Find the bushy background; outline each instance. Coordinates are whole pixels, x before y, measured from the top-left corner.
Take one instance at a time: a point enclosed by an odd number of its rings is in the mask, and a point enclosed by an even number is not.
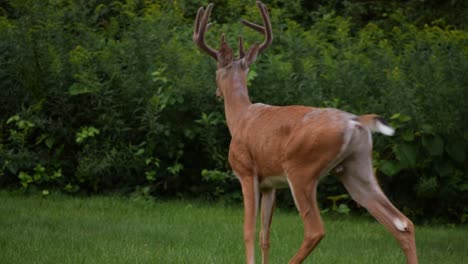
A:
[[[240,201],[239,186],[229,170],[226,157],[230,138],[224,119],[223,106],[215,96],[215,61],[197,50],[191,39],[193,21],[198,7],[207,5],[208,1],[126,0],[117,1],[53,0],[7,0],[0,3],[0,187],[47,194],[52,191],[87,194],[109,192],[157,197],[200,197],[204,199],[233,202]],[[270,11],[274,34],[273,45],[260,55],[249,76],[249,85],[252,101],[278,105],[300,104],[324,107],[335,107],[358,114],[374,112],[386,117],[397,130],[397,135],[390,138],[375,135],[375,167],[381,184],[389,196],[404,213],[417,220],[468,222],[468,147],[467,116],[468,58],[467,5],[465,1],[410,0],[406,1],[326,1],[272,0],[265,1]],[[207,37],[211,46],[217,47],[220,34],[225,32],[234,47],[237,34],[242,34],[249,44],[263,39],[258,33],[240,27],[240,17],[259,22],[260,15],[253,1],[216,1],[211,20],[215,22]],[[332,207],[332,202],[344,198],[343,203],[353,205],[344,195],[345,191],[334,177],[328,177],[320,184],[319,197],[323,208]],[[293,205],[287,192],[281,194],[284,207]]]

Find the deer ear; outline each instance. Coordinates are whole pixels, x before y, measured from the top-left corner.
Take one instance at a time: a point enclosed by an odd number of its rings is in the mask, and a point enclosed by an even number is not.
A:
[[[227,43],[223,41],[217,53],[217,55],[218,67],[221,68],[226,66],[232,62],[233,58],[233,52],[231,48],[229,47]]]
[[[249,49],[246,54],[242,60],[242,64],[244,67],[248,67],[255,62],[257,55],[259,51],[259,45],[258,43],[254,43]]]

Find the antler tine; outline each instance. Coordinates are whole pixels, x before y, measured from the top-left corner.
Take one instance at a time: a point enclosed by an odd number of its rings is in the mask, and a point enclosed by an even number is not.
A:
[[[271,22],[266,6],[261,2],[257,0],[257,5],[261,13],[263,19],[264,25],[265,26],[261,26],[246,20],[242,20],[242,23],[247,26],[265,35],[265,39],[263,43],[261,44],[259,48],[259,52],[263,51],[265,49],[272,43],[273,37]]]
[[[213,3],[210,3],[207,7],[205,11],[203,7],[199,7],[195,21],[194,29],[193,40],[201,50],[205,52],[209,55],[215,59],[217,59],[217,54],[216,50],[207,45],[205,41],[205,34],[208,29],[211,25],[207,23],[210,16],[212,8],[213,8]]]
[[[244,49],[243,46],[243,40],[242,36],[238,36],[239,46],[239,58],[243,58],[245,55]]]
[[[204,8],[202,7],[200,7],[197,12],[197,14],[195,20],[194,29],[193,38],[194,42],[196,42],[196,38],[199,30],[200,20],[201,16],[203,16],[204,10]]]

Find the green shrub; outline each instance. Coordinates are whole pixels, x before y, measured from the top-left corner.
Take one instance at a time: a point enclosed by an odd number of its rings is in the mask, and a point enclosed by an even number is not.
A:
[[[0,6],[0,161],[0,185],[30,190],[98,193],[112,191],[160,196],[195,196],[210,199],[239,200],[239,184],[229,171],[227,156],[230,137],[223,117],[223,105],[215,96],[215,62],[197,50],[191,40],[194,15],[199,5],[189,1],[56,1],[10,0]],[[411,1],[406,7],[395,2],[377,4],[373,10],[367,2],[329,1],[278,1],[269,3],[275,39],[273,45],[261,55],[251,70],[248,80],[252,101],[278,105],[301,104],[322,107],[335,107],[358,114],[374,112],[388,118],[397,129],[397,136],[390,138],[375,136],[375,165],[381,184],[392,200],[413,218],[431,218],[462,222],[468,220],[467,156],[468,138],[464,123],[467,112],[468,32],[460,29],[464,25],[451,14],[444,18],[420,17],[430,13],[426,8],[420,16],[411,13],[420,1]],[[207,36],[210,46],[217,47],[221,32],[225,32],[229,42],[234,46],[237,33],[244,35],[247,46],[264,38],[252,30],[242,28],[238,20],[241,16],[254,21],[259,21],[259,14],[250,1],[223,1],[216,4],[212,17],[214,24]],[[335,177],[328,177],[321,183],[319,197],[323,207],[333,206],[327,198],[346,192]],[[283,205],[294,205],[288,192],[280,192],[280,200],[288,196]],[[453,5],[443,7],[457,14],[459,4],[456,0]],[[340,205],[342,213],[354,205],[348,200]]]

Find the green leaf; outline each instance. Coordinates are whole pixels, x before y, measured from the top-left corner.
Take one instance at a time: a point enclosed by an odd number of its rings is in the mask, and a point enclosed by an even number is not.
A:
[[[69,93],[72,97],[73,96],[84,94],[95,93],[99,91],[99,88],[97,87],[92,87],[79,83],[73,83],[69,89]]]
[[[341,214],[349,214],[350,210],[349,207],[345,204],[340,204],[337,209],[336,211]]]
[[[412,118],[409,116],[405,115],[401,115],[399,119],[401,122],[407,122],[411,120]]]
[[[11,117],[7,120],[7,124],[8,124],[14,121],[19,121],[20,119],[19,115],[15,115]]]
[[[380,162],[380,166],[379,170],[383,172],[385,175],[390,176],[396,175],[397,173],[401,171],[402,168],[401,165],[393,161],[383,160]]]
[[[423,124],[421,127],[422,132],[429,134],[433,134],[434,132],[434,130],[432,126],[427,124]]]
[[[413,131],[411,130],[405,130],[405,132],[404,130],[402,134],[401,132],[401,135],[403,139],[403,140],[408,141],[413,141],[415,137],[415,135]]]
[[[446,146],[446,150],[450,157],[454,159],[456,161],[461,163],[465,161],[466,160],[466,156],[464,142],[460,141],[456,141]]]
[[[443,154],[443,149],[444,145],[443,141],[441,137],[437,135],[433,136],[424,136],[422,139],[422,144],[429,152],[432,156],[439,156]]]
[[[249,71],[247,78],[247,85],[250,86],[252,81],[258,76],[258,75],[255,69],[253,68],[252,67]]]
[[[401,114],[400,113],[396,113],[394,114],[389,118],[392,120],[399,119],[399,118]]]
[[[41,180],[42,177],[41,174],[37,173],[36,172],[33,176],[33,180],[37,182],[37,181]]]
[[[459,186],[459,190],[464,191],[468,191],[468,183],[464,183]]]
[[[139,156],[143,154],[144,154],[145,150],[141,148],[140,149],[139,148],[135,154],[135,156]]]
[[[28,187],[29,183],[31,183],[33,182],[33,178],[28,174],[24,172],[20,172],[18,176],[19,180],[20,178],[21,184],[24,188]]]
[[[177,175],[183,168],[183,164],[179,163],[176,162],[176,163],[171,166],[167,167],[167,171],[174,175]]]
[[[16,163],[17,162],[12,162],[8,160],[4,162],[5,166],[8,170],[11,173],[16,174],[19,168],[18,167]]]
[[[72,192],[76,192],[80,189],[78,185],[73,185],[69,183],[64,187],[65,192],[66,191],[72,193]]]
[[[404,144],[397,145],[394,149],[395,154],[397,159],[401,162],[401,165],[405,168],[415,168],[417,164],[418,153],[418,149],[417,146],[414,146],[409,144],[403,143]]]
[[[55,139],[51,137],[48,137],[45,141],[46,146],[50,149],[52,148],[55,142]]]
[[[45,168],[40,164],[37,164],[34,169],[35,172],[38,173],[43,173],[45,172]]]
[[[436,162],[433,166],[440,176],[445,177],[452,176],[454,172],[454,168],[452,164],[452,162]]]
[[[326,198],[335,202],[343,199],[348,199],[349,197],[349,195],[347,194],[340,194],[342,195],[329,196]]]
[[[55,170],[52,176],[52,179],[56,179],[62,177],[62,170],[60,169],[56,171]]]
[[[436,195],[437,192],[436,192],[438,185],[437,178],[435,177],[431,177],[429,178],[421,178],[418,183],[416,189],[418,193],[418,194],[424,197],[431,197],[435,195]]]
[[[154,171],[149,171],[145,172],[146,179],[149,181],[154,181],[156,176],[156,172]]]
[[[36,140],[35,144],[38,145],[44,141],[47,137],[47,135],[45,134],[41,134]]]

